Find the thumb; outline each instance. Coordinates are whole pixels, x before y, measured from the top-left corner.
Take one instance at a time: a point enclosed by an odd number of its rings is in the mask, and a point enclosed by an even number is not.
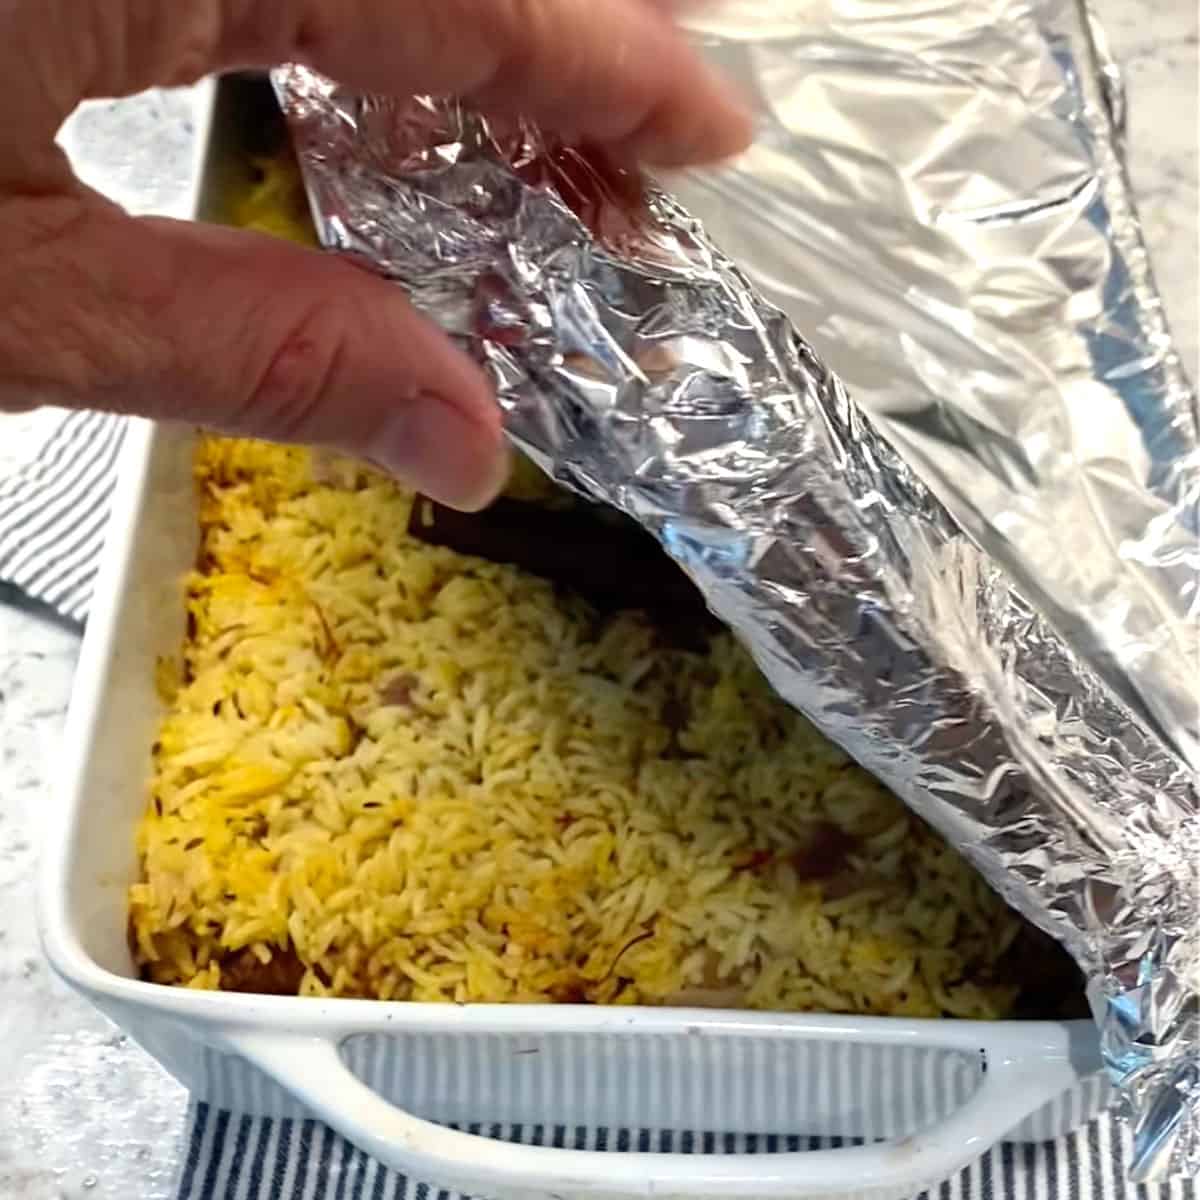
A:
[[[346,261],[262,235],[188,223],[129,217],[95,197],[12,198],[0,208],[0,408],[42,403],[100,408],[164,420],[180,420],[239,435],[328,446],[370,460],[443,503],[466,509],[482,507],[501,489],[507,470],[498,408],[483,373],[409,304],[399,288]]]

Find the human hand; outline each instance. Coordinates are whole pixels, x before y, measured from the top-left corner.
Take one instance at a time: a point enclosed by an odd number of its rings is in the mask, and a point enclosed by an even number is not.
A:
[[[0,85],[0,411],[55,404],[187,421],[223,432],[325,445],[370,459],[445,504],[474,509],[488,502],[503,483],[506,467],[497,408],[483,373],[407,303],[401,291],[349,262],[252,233],[169,220],[130,217],[76,180],[53,138],[78,101],[191,82],[212,71],[300,61],[361,90],[458,95],[486,111],[526,115],[548,128],[610,146],[661,166],[703,162],[739,151],[749,136],[749,122],[727,87],[687,48],[657,0],[139,0],[10,0],[0,11],[0,40],[7,63]]]

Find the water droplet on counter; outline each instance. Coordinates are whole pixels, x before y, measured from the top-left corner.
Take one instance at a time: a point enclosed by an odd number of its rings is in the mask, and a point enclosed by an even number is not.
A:
[[[95,1174],[88,1174],[81,1181],[82,1187],[87,1190],[95,1189],[99,1181]]]

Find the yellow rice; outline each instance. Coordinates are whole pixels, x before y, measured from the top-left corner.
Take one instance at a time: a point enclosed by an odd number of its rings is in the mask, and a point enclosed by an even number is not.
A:
[[[729,635],[701,654],[668,648],[636,613],[604,619],[530,574],[421,543],[406,534],[412,497],[371,470],[311,452],[208,437],[196,456],[203,553],[187,585],[188,635],[179,661],[161,665],[166,712],[155,748],[149,803],[137,835],[142,874],[129,893],[131,946],[147,979],[203,989],[234,986],[232,962],[297,959],[301,994],[463,1002],[715,1003],[772,1010],[995,1017],[1008,1013],[1018,990],[998,967],[1020,924],[966,862],[776,697]],[[847,837],[826,879],[810,860],[832,827]],[[255,209],[260,227],[286,229],[267,207]]]

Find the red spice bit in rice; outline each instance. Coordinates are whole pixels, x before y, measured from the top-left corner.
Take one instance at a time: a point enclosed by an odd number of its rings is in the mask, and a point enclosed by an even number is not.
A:
[[[654,929],[650,928],[638,933],[627,941],[618,951],[605,974],[598,982],[603,983],[612,978],[620,961],[633,947],[642,942],[648,940],[654,936]]]
[[[309,604],[316,615],[321,629],[324,642],[323,655],[327,662],[331,662],[340,657],[342,650],[333,632],[327,617],[322,607],[315,601],[310,599]]]
[[[752,850],[748,855],[735,862],[733,869],[738,872],[747,871],[756,873],[760,872],[775,861],[775,855],[773,851],[762,849]]]

